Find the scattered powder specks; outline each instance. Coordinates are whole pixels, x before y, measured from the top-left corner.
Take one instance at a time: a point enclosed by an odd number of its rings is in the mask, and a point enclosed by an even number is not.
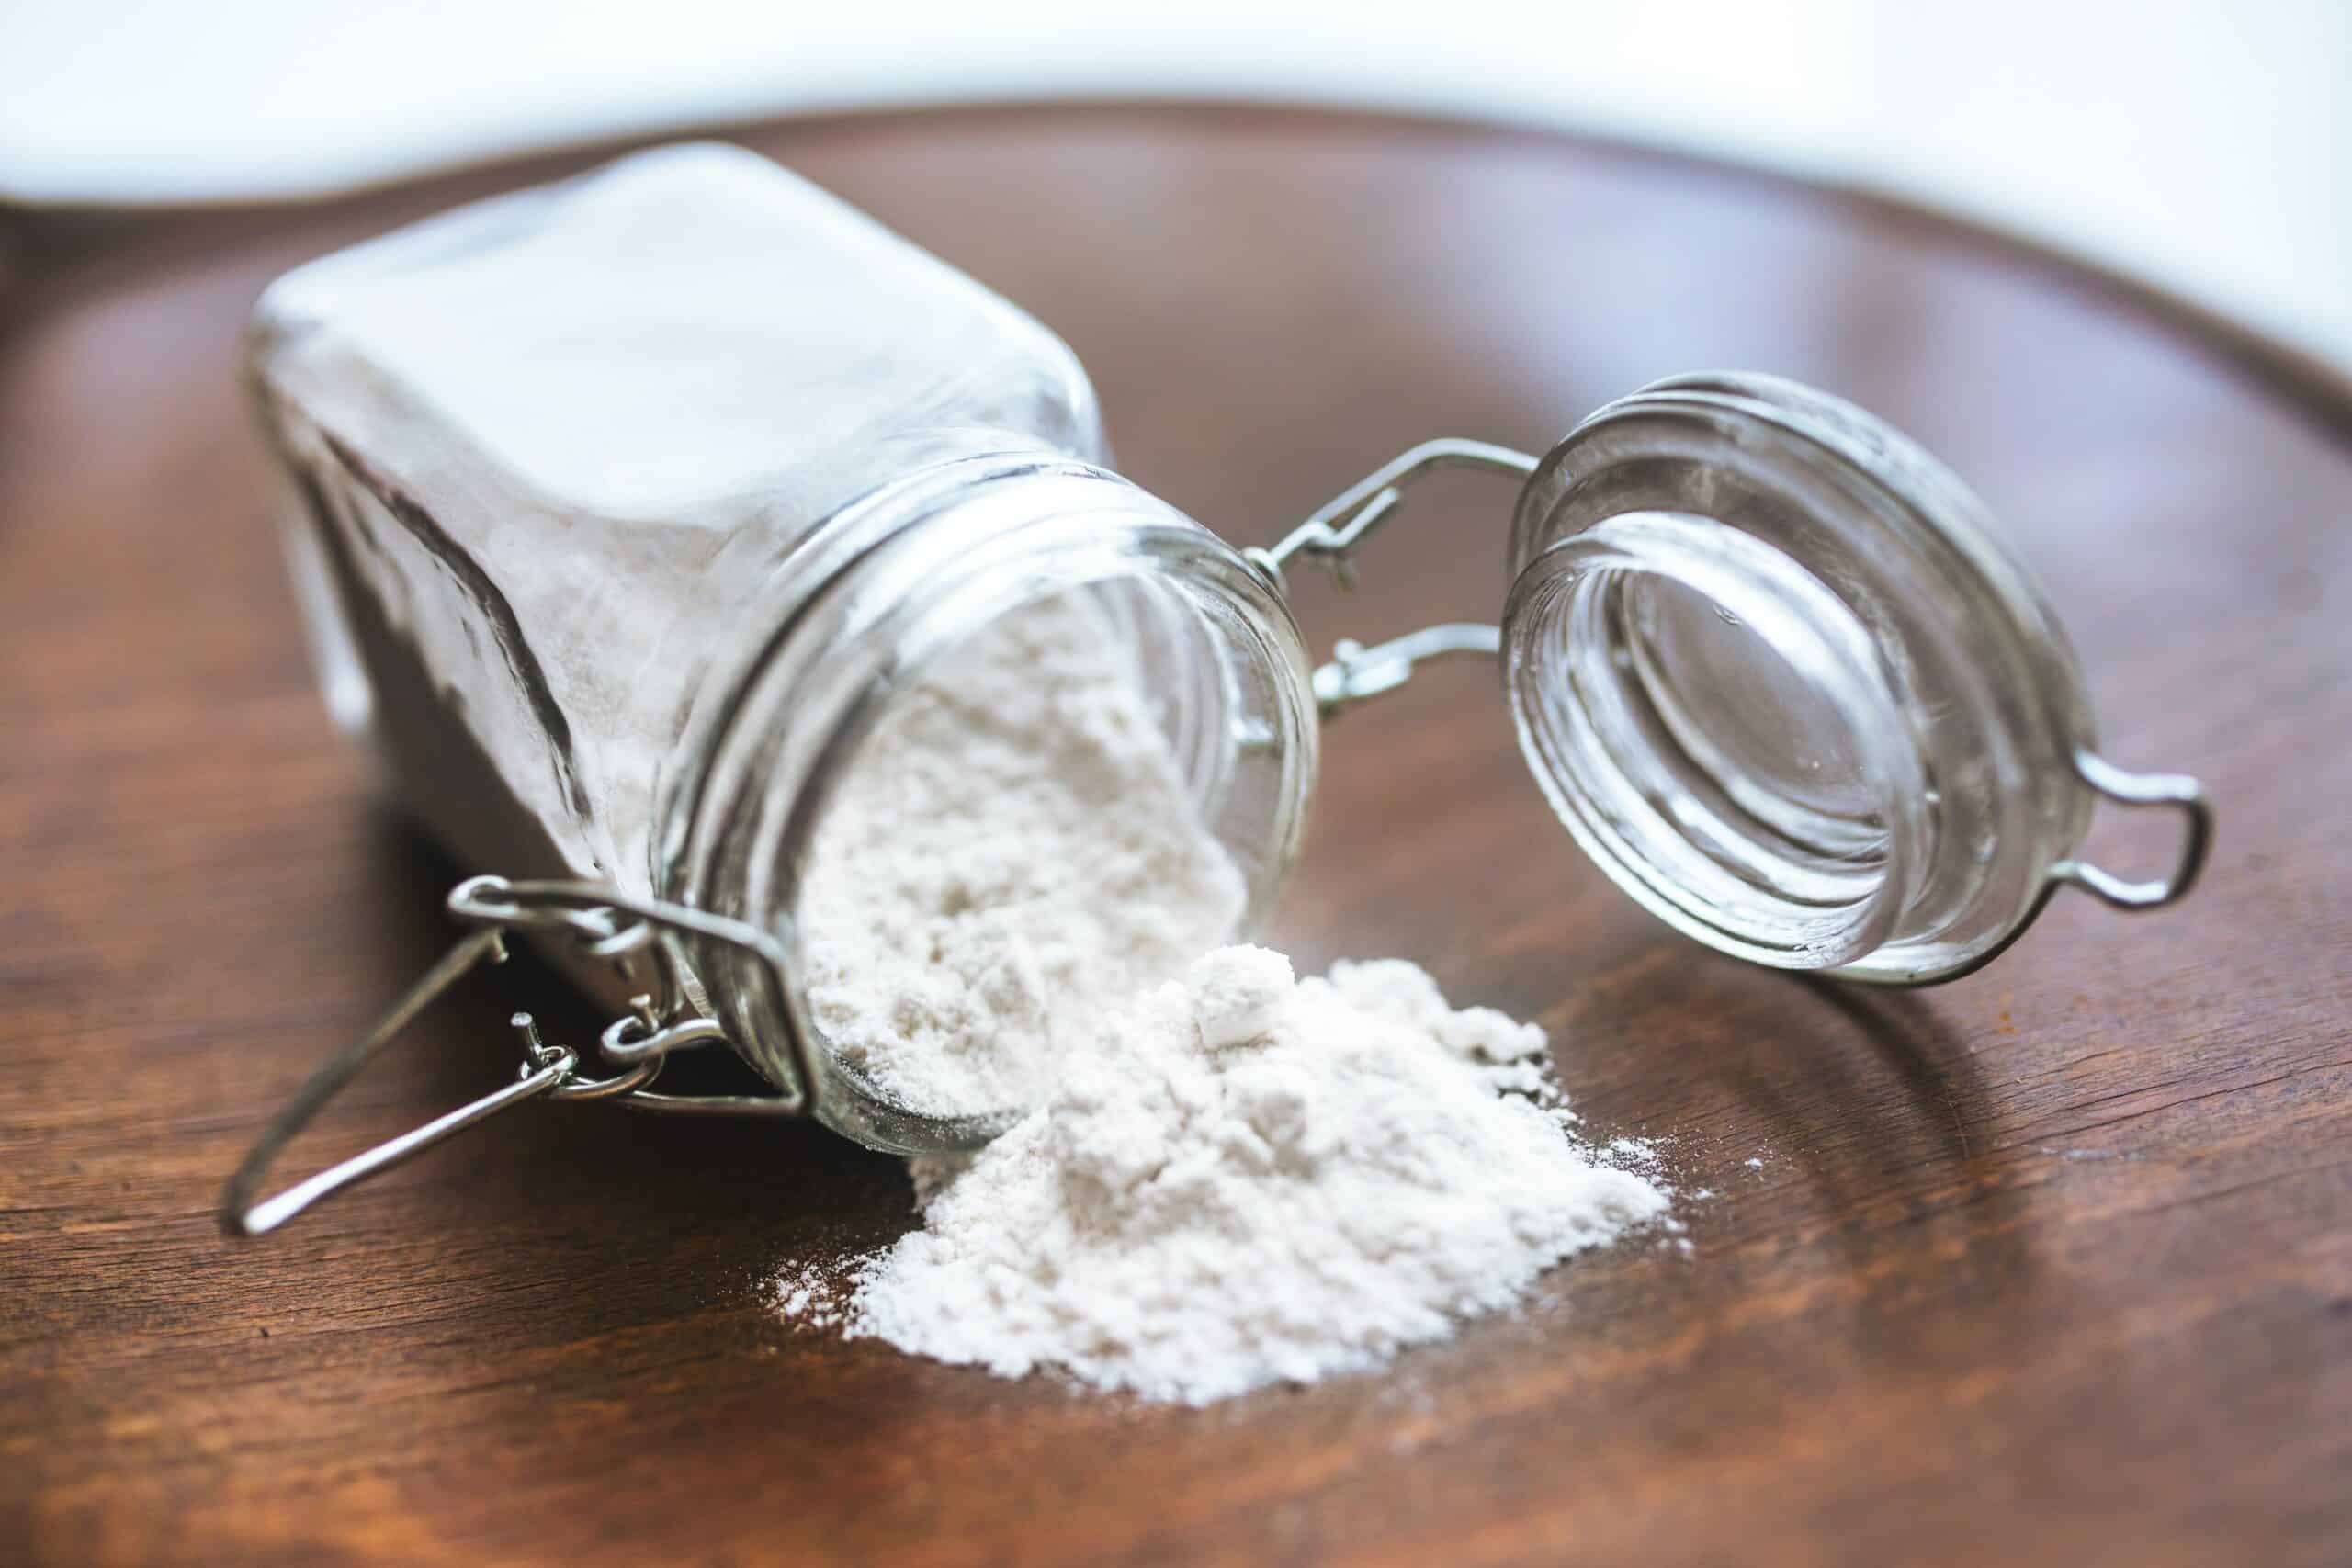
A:
[[[1660,1149],[1654,1142],[1623,1135],[1605,1145],[1611,1163],[1623,1168],[1655,1174],[1663,1168],[1663,1158]]]
[[[2058,1148],[2048,1145],[2033,1145],[2034,1151],[2069,1162],[2094,1161],[2118,1159],[2129,1160],[2138,1157],[2129,1153],[2109,1150],[2098,1150],[2086,1148]]]
[[[765,1294],[770,1306],[780,1316],[815,1328],[838,1327],[844,1315],[841,1302],[831,1283],[814,1267],[804,1265],[785,1268],[769,1280]]]

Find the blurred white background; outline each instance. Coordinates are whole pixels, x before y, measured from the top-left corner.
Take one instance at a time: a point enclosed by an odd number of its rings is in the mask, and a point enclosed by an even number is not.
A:
[[[1678,0],[1674,3],[1331,0],[1199,0],[1180,9],[1041,0],[808,6],[784,0],[479,0],[367,5],[318,0],[210,0],[204,4],[12,0],[0,6],[0,197],[33,202],[160,202],[300,195],[501,152],[605,134],[809,108],[1046,96],[1136,96],[1338,102],[1592,130],[1735,156],[1935,201],[2140,275],[2352,368],[2352,0]]]

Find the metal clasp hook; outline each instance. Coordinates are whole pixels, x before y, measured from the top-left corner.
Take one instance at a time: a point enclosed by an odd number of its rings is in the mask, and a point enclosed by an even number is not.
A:
[[[1305,558],[1324,566],[1344,592],[1355,582],[1354,551],[1396,513],[1407,487],[1435,470],[1447,468],[1468,468],[1525,479],[1538,465],[1536,457],[1499,446],[1460,438],[1439,438],[1414,446],[1351,486],[1272,547],[1245,548],[1242,555],[1278,591],[1284,590],[1283,569],[1293,558]],[[1337,644],[1334,659],[1313,672],[1313,690],[1326,717],[1352,704],[1402,686],[1419,662],[1444,658],[1498,655],[1501,645],[1498,626],[1448,622],[1369,647],[1350,638]]]
[[[1536,457],[1497,445],[1460,438],[1438,438],[1417,445],[1363,478],[1317,511],[1273,547],[1244,549],[1243,556],[1278,588],[1283,586],[1282,569],[1295,557],[1303,555],[1325,564],[1343,588],[1353,585],[1352,552],[1391,517],[1401,502],[1404,489],[1439,468],[1464,468],[1500,473],[1524,480],[1539,465]]]
[[[665,936],[692,935],[743,948],[761,960],[782,986],[786,958],[775,938],[759,928],[678,905],[638,897],[601,884],[572,882],[512,882],[497,876],[476,876],[454,887],[447,901],[451,915],[478,928],[456,942],[365,1035],[323,1062],[269,1122],[223,1190],[220,1213],[222,1226],[233,1235],[257,1235],[276,1228],[313,1203],[406,1159],[476,1122],[531,1099],[604,1100],[645,1111],[797,1116],[808,1110],[818,1079],[806,1041],[795,1036],[789,1043],[800,1089],[792,1094],[684,1096],[651,1093],[649,1089],[673,1052],[727,1042],[720,1026],[684,1009]],[[506,932],[517,929],[561,929],[571,932],[584,952],[634,976],[637,955],[651,950],[666,970],[663,1002],[643,994],[600,1036],[599,1053],[621,1070],[604,1079],[582,1075],[577,1051],[546,1043],[527,1011],[511,1018],[526,1058],[515,1081],[265,1199],[255,1193],[277,1156],[321,1110],[428,1006],[481,963],[504,961]]]
[[[1321,712],[1327,719],[1347,706],[1401,686],[1419,663],[1441,659],[1477,656],[1497,657],[1500,649],[1500,627],[1489,624],[1449,623],[1432,626],[1368,649],[1351,638],[1336,643],[1333,660],[1314,671],[1311,687]]]
[[[2154,881],[2129,882],[2078,858],[2060,862],[2048,872],[2049,880],[2080,887],[2114,908],[2129,911],[2153,910],[2178,900],[2189,891],[2200,873],[2210,850],[2214,820],[2213,810],[2199,781],[2182,774],[2139,774],[2129,772],[2087,750],[2077,750],[2073,760],[2077,775],[2094,791],[2124,806],[2162,806],[2178,809],[2186,818],[2181,851],[2170,875]]]

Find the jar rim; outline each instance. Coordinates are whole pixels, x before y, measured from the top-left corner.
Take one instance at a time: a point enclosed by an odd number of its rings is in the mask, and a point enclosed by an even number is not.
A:
[[[1264,918],[1300,845],[1317,760],[1317,724],[1305,645],[1286,604],[1239,552],[1175,509],[1113,472],[1056,455],[1009,451],[931,481],[895,487],[848,510],[820,532],[852,538],[825,581],[801,588],[763,652],[739,679],[691,790],[681,790],[683,901],[761,925],[776,934],[790,962],[786,987],[721,951],[694,954],[718,1015],[759,1071],[783,1082],[792,1070],[786,1029],[820,1043],[809,1055],[827,1081],[814,1087],[820,1119],[868,1145],[910,1154],[974,1148],[1003,1130],[1026,1106],[944,1117],[901,1107],[822,1049],[807,994],[797,907],[802,869],[828,806],[896,694],[988,626],[1038,600],[1125,580],[1149,579],[1180,596],[1250,687],[1272,728],[1261,747],[1274,766],[1258,853],[1241,865],[1249,893],[1244,932]]]

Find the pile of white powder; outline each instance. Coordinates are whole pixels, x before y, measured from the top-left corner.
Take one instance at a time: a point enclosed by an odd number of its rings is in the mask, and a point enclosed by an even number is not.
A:
[[[1424,971],[1401,960],[1336,965],[1329,978],[1294,982],[1287,959],[1261,948],[1218,949],[1102,1022],[1092,1050],[1069,1058],[1053,1098],[961,1168],[918,1161],[925,1225],[859,1269],[844,1326],[916,1352],[1012,1376],[1056,1366],[1091,1384],[1197,1404],[1279,1381],[1301,1382],[1378,1363],[1405,1345],[1446,1337],[1462,1319],[1510,1304],[1548,1265],[1665,1213],[1667,1198],[1642,1175],[1605,1166],[1567,1134],[1565,1111],[1540,1104],[1542,1031],[1486,1009],[1452,1010]],[[805,1278],[786,1277],[778,1302],[803,1314],[838,1312]]]
[[[1661,1188],[1578,1141],[1541,1068],[1544,1032],[1487,1008],[1452,1009],[1426,972],[1402,960],[1336,964],[1327,978],[1296,981],[1281,953],[1221,942],[1243,907],[1241,877],[1199,818],[1106,624],[1075,601],[1028,610],[985,636],[900,701],[863,750],[821,829],[802,906],[815,1012],[834,1050],[895,1100],[930,1111],[1029,1108],[1011,1130],[967,1160],[913,1162],[924,1227],[854,1267],[847,1300],[805,1268],[778,1277],[774,1298],[785,1315],[1010,1376],[1054,1367],[1094,1385],[1193,1404],[1367,1366],[1517,1300],[1551,1264],[1648,1222],[1670,1223]]]

